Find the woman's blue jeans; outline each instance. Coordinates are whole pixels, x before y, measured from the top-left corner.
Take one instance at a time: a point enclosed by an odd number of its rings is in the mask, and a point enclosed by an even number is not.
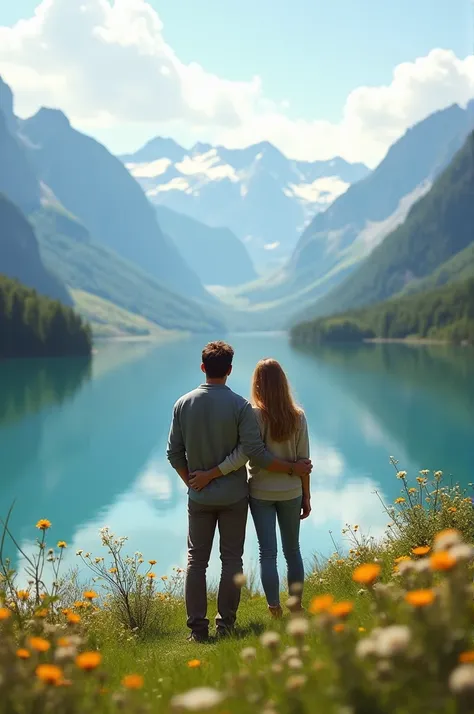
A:
[[[281,536],[283,551],[287,565],[288,575],[288,584],[291,592],[291,586],[297,584],[303,585],[304,580],[304,568],[299,543],[300,520],[302,497],[284,501],[275,501],[258,499],[250,497],[250,508],[255,526],[259,544],[260,563],[262,584],[269,607],[277,607],[280,603],[280,588],[277,564],[277,545],[276,522],[278,521]]]

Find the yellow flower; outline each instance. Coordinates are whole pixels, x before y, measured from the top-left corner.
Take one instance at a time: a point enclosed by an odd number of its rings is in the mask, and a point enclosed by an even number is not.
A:
[[[441,471],[437,471],[434,473],[434,477],[438,480],[442,478],[443,472]]]
[[[42,664],[37,667],[36,672],[37,677],[45,684],[53,685],[57,685],[62,681],[63,675],[61,668],[55,665],[49,664]]]
[[[330,614],[336,617],[344,618],[348,616],[352,612],[353,608],[353,603],[349,601],[341,601],[343,602],[334,603],[329,609]]]
[[[11,612],[8,608],[4,607],[1,607],[0,610],[0,621],[6,620],[10,618],[12,613]]]
[[[412,552],[414,555],[423,556],[427,554],[431,549],[430,546],[417,546],[419,547],[412,548]]]
[[[413,487],[412,487],[408,489],[408,492],[413,495],[417,493],[417,489]]]
[[[63,549],[67,547],[67,543],[64,541],[60,541],[57,543],[57,547],[61,549]]]
[[[322,594],[324,595],[317,596],[312,599],[309,608],[309,612],[312,614],[317,614],[328,611],[333,604],[334,600],[333,596],[329,594]]]
[[[470,663],[474,663],[474,650],[470,650],[460,653],[459,658],[459,663],[463,664]]]
[[[395,504],[401,504],[405,503],[406,499],[404,497],[400,497],[396,499],[395,500]]]
[[[421,589],[417,590],[406,593],[405,597],[405,601],[409,604],[415,607],[423,607],[431,605],[435,599],[435,594],[433,590],[427,589]]]
[[[108,572],[112,574],[116,574],[118,572],[116,567],[111,567],[113,568],[110,568]]]
[[[31,654],[28,650],[24,648],[21,648],[16,651],[16,656],[20,659],[21,659],[25,660],[30,658]]]
[[[91,590],[92,591],[87,591],[83,593],[83,597],[87,600],[92,600],[98,597],[97,593],[96,592]]]
[[[357,524],[355,524],[353,528],[354,531],[357,531],[359,529],[359,525]]]
[[[131,674],[125,676],[122,680],[122,684],[125,688],[133,690],[137,690],[142,688],[144,684],[144,679],[141,675],[137,674]]]
[[[148,563],[153,566],[157,564],[157,561],[155,560],[149,560]]]
[[[343,559],[339,559],[336,561],[338,565],[343,565],[345,564],[345,560]]]
[[[338,623],[334,625],[333,626],[333,631],[337,633],[340,633],[344,631],[345,629],[345,625],[342,623]]]
[[[48,519],[41,519],[36,523],[36,528],[45,531],[50,528],[52,524],[51,523]]]
[[[424,485],[427,483],[427,479],[422,477],[417,477],[416,479],[419,484]]]
[[[165,575],[161,577],[162,582],[163,581],[167,581],[168,579],[169,578]]]
[[[368,585],[373,584],[380,574],[381,570],[380,565],[373,563],[367,563],[369,564],[364,564],[356,568],[353,573],[352,578],[356,583],[364,584]]]
[[[30,647],[36,651],[41,652],[45,652],[49,650],[51,645],[48,641],[43,638],[39,637],[29,637],[29,643]]]
[[[394,562],[398,564],[398,563],[406,561],[410,561],[411,559],[409,556],[405,555],[397,558],[396,558]]]
[[[74,607],[77,609],[81,609],[87,607],[87,605],[85,602],[81,601],[77,601],[74,603]]]
[[[406,478],[407,474],[407,472],[405,471],[400,471],[398,472],[397,473],[397,478],[402,479],[402,480]]]
[[[76,665],[81,669],[85,671],[91,671],[97,668],[100,664],[102,660],[102,655],[98,652],[85,652],[80,654],[76,658]]]
[[[156,573],[152,572],[151,572],[147,574],[147,577],[150,579],[155,579],[156,577]]]
[[[366,632],[366,628],[364,627],[359,627],[358,630],[360,633],[364,633]]]
[[[447,551],[439,551],[432,554],[430,558],[430,564],[432,569],[436,571],[447,571],[452,569],[456,564],[456,559]]]
[[[16,592],[18,599],[21,601],[25,601],[29,599],[29,592],[25,590],[20,590]]]
[[[81,620],[81,616],[76,613],[70,612],[67,615],[67,619],[69,624],[79,624]]]
[[[188,660],[187,666],[192,669],[199,668],[201,665],[201,661],[198,659],[193,659],[189,661]]]

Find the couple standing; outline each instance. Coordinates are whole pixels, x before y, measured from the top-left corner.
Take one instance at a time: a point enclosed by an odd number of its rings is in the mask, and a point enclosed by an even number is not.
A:
[[[167,451],[168,460],[189,489],[188,514],[188,561],[185,590],[190,640],[205,641],[208,637],[206,574],[216,528],[219,528],[222,571],[218,595],[217,634],[226,635],[233,630],[240,599],[240,591],[235,582],[236,575],[242,574],[242,560],[249,502],[259,542],[261,577],[270,612],[275,617],[282,616],[277,560],[276,521],[279,526],[288,572],[289,587],[304,583],[304,570],[299,544],[300,521],[310,514],[310,471],[308,430],[304,413],[294,402],[285,373],[277,361],[270,359],[261,360],[255,370],[252,382],[252,405],[227,387],[226,382],[231,373],[234,350],[225,342],[211,342],[203,348],[201,369],[206,377],[205,383],[179,399],[174,407]],[[245,468],[249,461],[249,479]]]

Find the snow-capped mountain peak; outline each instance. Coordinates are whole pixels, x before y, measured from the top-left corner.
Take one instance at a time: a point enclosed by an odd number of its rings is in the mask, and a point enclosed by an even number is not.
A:
[[[268,272],[289,256],[301,231],[316,213],[324,210],[354,182],[366,176],[370,172],[363,164],[350,164],[337,157],[330,161],[305,162],[288,159],[283,153],[269,142],[262,142],[239,150],[198,142],[190,150],[186,150],[171,139],[156,137],[134,154],[121,157],[131,173],[143,187],[150,201],[158,205],[163,205],[210,225],[228,227],[242,239],[260,272]]]

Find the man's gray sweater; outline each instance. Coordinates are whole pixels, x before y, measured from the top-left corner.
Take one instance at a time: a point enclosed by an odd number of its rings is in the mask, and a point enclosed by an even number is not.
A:
[[[170,463],[176,469],[188,468],[190,472],[198,470],[208,470],[218,465],[239,446],[251,462],[264,470],[275,458],[266,450],[254,412],[249,402],[225,385],[204,384],[180,398],[174,406],[172,422],[168,441],[167,456]],[[200,492],[189,489],[189,495],[192,500],[209,505],[225,505],[235,503],[248,495],[247,474],[245,465],[237,470],[214,480]]]

